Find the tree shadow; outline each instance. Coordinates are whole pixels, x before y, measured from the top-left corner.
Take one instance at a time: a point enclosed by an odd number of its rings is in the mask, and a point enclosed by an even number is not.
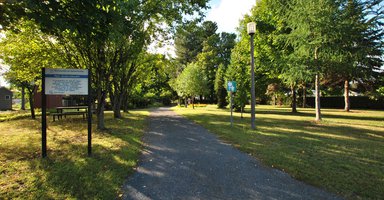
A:
[[[313,113],[310,113],[310,111],[299,111],[295,113],[288,111],[288,109],[286,110],[272,110],[260,109],[256,109],[256,114],[271,114],[275,115],[292,116],[298,116],[309,117],[313,116],[314,118],[315,114],[313,110]],[[346,115],[346,112],[340,110],[339,112],[342,113],[344,113],[344,115],[332,114],[324,114],[323,112],[322,117],[325,118],[331,118],[344,119],[357,120],[376,121],[382,121],[384,120],[384,116],[382,117],[376,117],[362,116],[358,116]]]
[[[125,193],[123,198],[130,199],[141,198],[166,199],[170,198],[179,199],[235,199],[276,198],[281,197],[297,199],[313,195],[304,193],[315,191],[305,187],[309,190],[299,192],[291,188],[292,185],[298,184],[280,173],[276,176],[276,171],[263,167],[259,167],[258,163],[237,151],[224,142],[217,142],[216,136],[207,133],[206,129],[182,117],[176,116],[159,116],[152,118],[151,125],[146,137],[146,144],[140,166],[135,173],[124,186]],[[216,127],[223,126],[221,114],[213,115],[204,113],[196,114],[192,117],[199,123],[205,121],[204,126],[211,126]],[[225,130],[233,133],[234,137],[239,137],[240,132],[236,129],[232,129],[226,125]],[[290,186],[286,187],[281,185],[282,179]]]
[[[267,111],[258,109],[257,113],[266,115],[256,119],[256,131],[250,130],[250,122],[237,116],[234,117],[234,127],[230,127],[228,117],[220,114],[200,114],[196,113],[190,118],[214,132],[223,140],[233,144],[241,150],[254,155],[266,165],[275,167],[290,173],[293,177],[318,186],[324,186],[329,190],[342,193],[349,198],[379,198],[384,195],[384,177],[382,173],[384,157],[380,152],[384,152],[384,131],[366,127],[349,126],[337,123],[317,123],[313,121],[289,119],[289,116],[313,116],[308,113],[293,113],[281,111]],[[323,115],[330,118],[341,118],[349,120],[382,120],[382,117],[369,117],[334,115]],[[268,114],[278,115],[282,118],[269,117]]]
[[[83,199],[115,199],[119,194],[120,188],[127,176],[133,172],[133,168],[137,162],[138,156],[140,151],[141,143],[140,139],[142,135],[141,129],[143,120],[146,116],[137,115],[134,117],[128,117],[117,122],[115,119],[107,119],[106,122],[110,128],[108,132],[93,131],[93,155],[87,158],[87,136],[86,132],[87,122],[76,118],[72,118],[48,123],[47,138],[47,147],[48,157],[44,159],[41,158],[41,135],[40,131],[36,131],[36,127],[40,128],[36,122],[30,124],[24,123],[22,128],[37,133],[30,136],[34,139],[29,145],[27,141],[23,141],[21,145],[13,148],[10,146],[0,146],[1,155],[1,159],[6,161],[4,166],[6,170],[17,162],[24,162],[22,173],[31,172],[28,174],[20,174],[23,178],[16,184],[18,188],[9,198],[52,199],[66,199],[70,198]],[[4,172],[9,174],[18,172],[17,170],[13,172]],[[141,127],[129,127],[137,125]]]
[[[117,197],[118,186],[115,181],[121,182],[122,184],[124,177],[129,176],[131,166],[125,162],[121,162],[120,160],[125,160],[124,156],[120,156],[118,150],[111,150],[100,145],[94,145],[94,150],[105,154],[95,154],[91,157],[86,157],[86,154],[81,155],[84,157],[76,158],[70,155],[65,155],[59,150],[51,150],[49,158],[32,162],[30,167],[35,169],[35,181],[33,190],[36,191],[32,193],[33,199],[66,198],[89,199],[113,199]],[[86,145],[71,145],[70,151],[78,151],[81,149],[86,149]]]

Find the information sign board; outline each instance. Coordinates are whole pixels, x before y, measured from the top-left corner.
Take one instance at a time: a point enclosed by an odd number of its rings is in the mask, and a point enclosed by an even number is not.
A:
[[[45,69],[45,94],[48,95],[88,95],[88,69]]]

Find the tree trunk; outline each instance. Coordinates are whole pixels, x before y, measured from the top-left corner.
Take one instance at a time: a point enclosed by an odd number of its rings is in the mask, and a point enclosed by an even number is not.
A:
[[[349,90],[349,81],[347,80],[345,80],[344,87],[344,94],[345,106],[344,110],[347,112],[351,111],[350,110],[350,105]]]
[[[277,104],[277,95],[274,94],[273,97],[273,101],[275,107]]]
[[[243,104],[241,107],[241,118],[243,118],[244,106]]]
[[[129,98],[125,97],[124,97],[122,101],[123,103],[122,104],[122,108],[124,113],[128,113],[128,100],[127,99]]]
[[[188,106],[188,100],[186,96],[185,98],[185,108],[189,107]]]
[[[100,103],[99,105],[98,103],[97,120],[97,129],[99,130],[103,130],[107,128],[105,128],[104,117],[104,103]]]
[[[104,117],[105,101],[105,93],[100,90],[102,89],[99,89],[97,97],[98,104],[97,105],[97,129],[101,130],[105,129]]]
[[[315,79],[315,92],[316,90],[315,99],[315,106],[316,114],[316,118],[315,120],[317,121],[321,121],[321,115],[320,98],[320,90],[319,79],[319,75],[317,72]]]
[[[31,106],[30,107],[31,117],[32,119],[36,119],[34,107],[33,103],[33,99],[31,98],[29,98],[29,102]]]
[[[317,60],[318,60],[318,55],[317,53],[318,49],[316,46],[315,50],[315,54],[314,57],[316,64],[317,70],[315,80],[315,92],[316,90],[315,99],[315,104],[316,116],[315,120],[317,121],[321,121],[321,114],[320,97],[320,88],[319,71]]]
[[[305,108],[306,106],[306,87],[304,83],[303,88],[303,98],[302,96],[303,100],[303,104],[302,107]]]
[[[26,88],[28,89],[29,99],[30,107],[31,117],[32,119],[36,119],[34,107],[34,103],[33,96],[34,98],[34,93],[36,86],[32,86],[32,88],[28,88],[30,87]]]
[[[129,96],[128,92],[125,92],[123,98],[121,100],[121,106],[123,110],[124,113],[128,113],[129,112],[128,109],[128,94]]]
[[[23,85],[21,88],[21,110],[25,110],[25,88]]]
[[[121,88],[119,84],[120,83],[114,82],[113,87],[115,89],[112,89],[112,85],[110,86],[109,91],[109,95],[112,105],[113,114],[114,118],[122,118],[121,111],[122,104],[125,94]]]
[[[297,113],[297,109],[296,94],[296,90],[294,89],[296,89],[294,85],[291,85],[292,101],[292,113]]]
[[[194,104],[194,97],[191,97],[191,102],[192,100],[191,104],[192,102],[192,108],[195,109]]]
[[[122,96],[123,95],[115,95],[114,98],[113,104],[113,108],[114,118],[122,118],[121,112]]]

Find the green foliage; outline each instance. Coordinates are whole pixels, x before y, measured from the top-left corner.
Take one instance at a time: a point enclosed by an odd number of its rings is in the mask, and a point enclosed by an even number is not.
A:
[[[59,67],[64,68],[67,66],[65,62],[58,46],[54,38],[41,32],[36,24],[31,21],[20,20],[16,30],[5,32],[5,38],[1,39],[0,44],[0,57],[10,68],[5,76],[10,82],[17,83],[29,83],[40,81],[42,68],[57,68]]]
[[[236,35],[229,33],[222,33],[220,34],[216,33],[217,29],[217,24],[211,21],[207,21],[200,24],[196,21],[186,24],[179,29],[176,35],[175,44],[177,58],[175,59],[182,65],[179,67],[183,68],[187,64],[196,61],[203,71],[208,83],[206,95],[204,96],[205,100],[212,103],[216,102],[220,97],[217,96],[218,92],[215,88],[215,81],[218,69],[220,64],[224,64],[223,73],[225,73],[226,69],[230,62],[230,54],[235,44]]]
[[[237,43],[232,52],[231,57],[231,63],[228,68],[227,72],[226,81],[237,81],[237,91],[234,97],[234,105],[238,108],[244,108],[248,101],[249,94],[250,88],[250,68],[249,59],[250,61],[249,52],[249,46],[246,40],[242,40]]]
[[[176,33],[175,40],[175,47],[176,59],[180,64],[185,65],[186,65],[192,62],[195,62],[197,58],[197,55],[201,52],[204,38],[203,37],[203,29],[199,26],[198,25],[198,21],[192,21],[192,22],[184,24],[180,27],[178,29]]]
[[[227,91],[225,79],[225,66],[224,64],[220,64],[216,74],[215,84],[214,85],[217,97],[217,102],[218,108],[225,108],[227,105],[226,99],[227,93]]]
[[[172,65],[171,61],[167,59],[164,55],[156,54],[143,53],[140,57],[140,63],[137,63],[137,71],[131,79],[131,84],[136,86],[129,92],[129,98],[127,99],[127,103],[134,107],[145,107],[156,102],[160,102],[164,105],[170,105],[173,96],[172,89],[169,85],[170,76],[172,76],[172,72],[170,68]]]
[[[220,39],[217,46],[218,46],[218,57],[220,64],[222,63],[227,68],[230,63],[231,59],[231,54],[232,50],[236,44],[236,35],[232,33],[230,33],[222,32],[220,35]]]
[[[190,63],[184,70],[177,78],[174,88],[177,92],[180,97],[191,97],[193,98],[200,95],[205,95],[207,91],[207,79],[206,79],[200,66],[199,66],[195,63]]]
[[[381,88],[377,89],[377,92],[382,96],[384,96],[384,87],[379,87]]]
[[[216,57],[214,60],[218,63],[213,63],[214,68],[212,70],[216,70],[215,81],[213,85],[214,86],[215,96],[217,100],[217,104],[219,108],[223,108],[228,104],[226,100],[227,93],[226,82],[226,76],[228,69],[229,64],[230,66],[231,60],[231,53],[234,48],[236,44],[236,35],[231,33],[226,33],[224,32],[220,34],[220,38],[216,46],[217,52]],[[198,55],[203,59],[205,56],[203,51],[202,55]],[[217,70],[216,68],[217,64],[219,64]]]
[[[351,88],[356,92],[370,94],[374,92],[380,76],[382,76],[381,67],[383,63],[382,56],[383,51],[382,46],[382,39],[384,32],[380,24],[382,23],[379,15],[373,14],[375,9],[370,1],[347,0],[342,7],[342,12],[339,17],[341,21],[340,26],[341,32],[339,40],[335,45],[334,48],[338,48],[340,52],[338,57],[339,61],[336,67],[330,69],[326,76],[327,79],[334,84],[339,84],[341,89],[344,84],[344,81],[358,81],[360,85],[364,85],[365,91],[358,88]]]
[[[285,55],[291,51],[288,47],[284,45],[281,37],[286,31],[283,21],[276,14],[276,7],[270,4],[274,2],[264,1],[259,1],[256,6],[252,9],[250,16],[246,15],[242,21],[241,19],[239,29],[241,36],[240,40],[236,45],[235,49],[232,51],[231,62],[228,72],[228,78],[238,81],[239,85],[239,90],[235,97],[235,104],[242,105],[243,108],[247,103],[250,95],[250,83],[249,79],[250,75],[250,37],[247,33],[246,26],[247,23],[253,21],[257,22],[257,30],[254,36],[255,56],[255,82],[256,96],[259,101],[263,101],[266,97],[267,86],[271,83],[278,81],[278,76],[282,76],[282,69],[286,67],[288,63]]]
[[[246,31],[246,23],[253,21],[257,23],[257,30],[254,36],[255,51],[256,81],[257,96],[262,96],[268,85],[273,83],[278,84],[282,83],[293,92],[297,86],[306,85],[319,73],[323,84],[334,91],[337,84],[346,79],[358,81],[360,85],[365,85],[366,89],[374,87],[382,73],[380,69],[382,62],[382,41],[383,31],[382,27],[379,1],[364,1],[346,0],[340,1],[322,0],[318,1],[296,0],[260,0],[252,10],[250,15],[246,15],[239,25],[240,40],[237,46],[242,46],[243,50],[236,53],[232,52],[231,63],[237,65],[244,59],[244,66],[249,66],[249,53],[241,53],[246,52],[249,45],[249,36]],[[231,68],[240,68],[231,64]],[[249,76],[244,72],[242,76]]]
[[[215,89],[215,80],[222,77],[216,77],[218,74],[219,65],[223,65],[221,74],[226,74],[226,70],[230,62],[230,54],[235,45],[235,41],[236,35],[224,32],[220,34],[213,34],[208,37],[203,43],[203,48],[201,53],[197,57],[198,63],[203,69],[205,75],[208,81],[208,89],[206,99],[207,97],[208,102],[215,103],[224,100],[218,96],[218,90]]]
[[[5,38],[0,39],[0,57],[6,64],[10,66],[9,70],[5,73],[5,77],[10,83],[23,90],[25,87],[28,91],[31,108],[31,117],[35,118],[33,99],[34,91],[41,83],[41,76],[42,68],[65,68],[69,67],[64,58],[63,49],[57,42],[57,38],[46,34],[40,31],[38,25],[32,21],[28,20],[20,19],[17,25],[14,26],[12,30],[5,31]]]
[[[198,62],[197,60],[198,65],[202,68],[204,76],[206,77],[208,83],[207,84],[207,90],[206,94],[207,94],[206,98],[207,98],[209,102],[215,102],[216,98],[214,87],[214,83],[217,70],[218,66],[220,62],[218,56],[218,50],[219,50],[217,46],[219,41],[220,40],[219,35],[215,34],[210,36],[203,42],[203,47],[202,52],[198,54],[197,58]]]
[[[91,0],[75,1],[76,0],[62,1],[49,0],[43,2],[31,0],[14,1],[3,3],[7,14],[11,19],[7,20],[9,26],[18,18],[25,17],[32,19],[39,24],[43,32],[56,36],[59,43],[65,47],[67,61],[74,66],[87,68],[92,72],[94,93],[96,94],[97,103],[98,129],[105,129],[103,115],[105,102],[108,92],[111,96],[115,117],[119,117],[121,103],[126,97],[128,91],[134,86],[128,83],[136,71],[139,55],[157,34],[166,35],[172,27],[180,23],[185,15],[201,14],[199,10],[207,7],[207,0],[188,1],[180,0],[133,1],[117,0],[95,1]],[[24,8],[24,12],[18,12],[18,8]]]

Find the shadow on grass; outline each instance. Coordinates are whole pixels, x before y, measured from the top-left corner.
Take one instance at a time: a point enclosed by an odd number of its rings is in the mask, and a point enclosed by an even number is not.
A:
[[[288,111],[264,110],[259,109],[256,114],[266,114],[257,118],[256,123],[256,130],[250,130],[249,118],[243,119],[235,117],[235,125],[231,128],[228,122],[229,118],[221,113],[194,113],[187,116],[218,135],[224,140],[233,144],[240,149],[257,157],[266,165],[275,167],[287,172],[292,176],[296,178],[337,193],[341,193],[348,198],[366,198],[379,199],[384,196],[384,157],[382,153],[384,149],[384,132],[382,128],[361,128],[331,122],[325,124],[292,118],[298,116],[314,116],[309,113],[292,113]],[[383,120],[379,117],[370,117],[330,115],[324,117],[348,119],[352,124],[354,120]],[[279,115],[281,118],[272,118],[267,114]]]
[[[60,198],[95,199],[113,199],[117,196],[116,179],[121,179],[120,176],[124,177],[128,175],[128,165],[117,161],[114,157],[118,152],[109,150],[99,145],[94,145],[94,151],[98,150],[107,154],[105,155],[95,155],[89,158],[84,157],[84,159],[80,158],[81,162],[72,158],[65,158],[57,159],[57,157],[51,156],[53,157],[40,161],[36,161],[34,166],[36,169],[35,192],[33,193],[33,199],[55,199]],[[71,145],[70,151],[78,151],[81,149],[86,149],[86,146],[82,145]],[[50,153],[53,154],[61,154],[57,150]]]
[[[315,116],[315,112],[310,110],[300,111],[296,113],[291,112],[289,109],[281,109],[277,110],[275,109],[271,110],[263,109],[256,109],[256,114],[271,114],[275,115],[292,116],[298,116],[313,117]],[[338,112],[342,113],[345,115],[333,114],[324,114],[323,112],[322,117],[325,118],[331,118],[344,119],[357,120],[376,121],[382,121],[384,120],[384,116],[382,117],[378,117],[358,116],[354,116],[348,115],[348,113],[344,111],[340,110]],[[250,110],[246,110],[247,113],[250,113]],[[351,114],[354,112],[350,112]],[[314,113],[309,113],[312,112]]]
[[[65,119],[54,122],[48,122],[47,138],[48,158],[44,159],[40,159],[41,151],[41,134],[38,135],[34,134],[33,144],[29,145],[26,143],[16,149],[0,147],[2,159],[5,158],[9,162],[3,167],[7,169],[7,165],[16,165],[15,162],[23,161],[27,166],[23,167],[25,171],[20,171],[25,178],[18,183],[20,187],[15,190],[6,191],[4,194],[6,198],[39,199],[66,199],[70,198],[83,199],[115,199],[119,194],[122,185],[129,174],[133,172],[133,167],[136,165],[141,146],[140,138],[142,137],[142,130],[144,126],[144,115],[137,114],[133,116],[131,115],[124,119],[111,119],[111,115],[106,118],[106,125],[110,128],[108,132],[93,131],[93,156],[87,157],[87,133],[86,129],[87,125],[86,121],[81,120],[74,118]],[[26,124],[24,128],[36,131],[36,121],[34,125],[30,125]],[[19,172],[17,168],[15,172],[5,171],[9,174]],[[0,193],[0,198],[4,195]]]

